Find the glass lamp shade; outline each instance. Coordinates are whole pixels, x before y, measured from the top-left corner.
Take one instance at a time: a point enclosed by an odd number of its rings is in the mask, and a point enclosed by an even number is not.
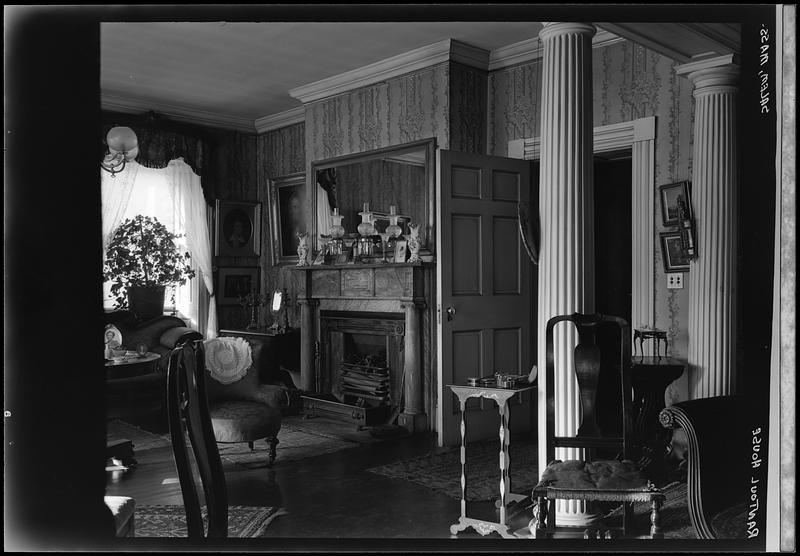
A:
[[[125,158],[129,160],[135,157],[138,153],[138,142],[136,134],[131,128],[122,126],[116,126],[109,130],[106,140],[110,153],[114,154],[119,153],[123,154]]]
[[[368,236],[375,235],[376,232],[373,221],[373,213],[369,211],[364,212],[359,212],[362,218],[362,222],[358,226],[358,232],[363,236]]]
[[[337,239],[341,238],[345,232],[344,228],[341,223],[344,215],[339,215],[338,209],[334,209],[333,213],[331,215],[332,221],[333,219],[333,224],[330,229],[330,234],[332,238]]]

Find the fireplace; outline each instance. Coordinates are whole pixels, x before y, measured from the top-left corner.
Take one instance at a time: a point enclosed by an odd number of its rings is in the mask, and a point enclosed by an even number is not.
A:
[[[396,423],[412,433],[429,430],[428,416],[432,416],[429,389],[433,387],[430,376],[430,329],[432,306],[426,298],[434,267],[426,263],[400,263],[394,264],[325,265],[293,267],[298,303],[301,309],[301,388],[305,413],[335,415],[345,420],[355,421],[359,426]]]
[[[376,313],[337,311],[320,311],[320,337],[316,393],[304,397],[304,409],[311,414],[322,414],[353,421],[360,426],[387,424],[394,420],[402,407],[403,387],[405,317],[404,313]]]

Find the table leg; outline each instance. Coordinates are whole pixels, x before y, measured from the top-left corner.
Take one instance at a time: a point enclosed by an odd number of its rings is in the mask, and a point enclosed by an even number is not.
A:
[[[500,518],[500,524],[505,526],[506,508],[506,497],[510,490],[510,481],[508,475],[508,468],[510,464],[510,459],[508,451],[508,405],[504,399],[503,401],[498,401],[498,411],[500,415],[500,427],[499,431],[500,445],[499,464],[500,462],[500,498],[499,502]]]
[[[461,473],[460,481],[461,485],[461,499],[460,504],[461,514],[458,524],[451,525],[450,530],[453,535],[463,530],[469,525],[465,523],[466,519],[466,475],[465,471],[466,455],[466,444],[465,439],[466,435],[465,420],[465,413],[466,399],[460,399],[461,423],[460,422],[461,445],[460,453]]]

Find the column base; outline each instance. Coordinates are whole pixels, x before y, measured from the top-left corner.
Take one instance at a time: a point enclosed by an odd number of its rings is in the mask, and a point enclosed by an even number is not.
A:
[[[589,525],[595,524],[602,519],[602,514],[598,511],[595,503],[590,501],[586,503],[586,511],[578,513],[564,512],[558,508],[560,500],[556,501],[556,524],[560,527],[585,527]]]
[[[406,429],[411,434],[427,431],[427,415],[423,413],[418,414],[400,413],[398,417],[398,425]]]

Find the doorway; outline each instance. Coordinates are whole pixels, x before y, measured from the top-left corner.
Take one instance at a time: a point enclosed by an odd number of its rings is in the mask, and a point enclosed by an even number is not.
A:
[[[622,317],[631,325],[632,301],[632,209],[631,158],[630,151],[617,153],[605,153],[595,156],[594,165],[594,226],[595,248],[595,310],[600,313]]]
[[[594,166],[595,312],[621,317],[631,325],[632,311],[632,163],[630,150],[613,153],[595,154]],[[598,387],[597,419],[599,424],[606,434],[617,434],[622,431],[619,418],[620,396],[618,351],[621,339],[619,330],[614,326],[601,326],[597,332],[597,341],[606,359],[602,367]]]

